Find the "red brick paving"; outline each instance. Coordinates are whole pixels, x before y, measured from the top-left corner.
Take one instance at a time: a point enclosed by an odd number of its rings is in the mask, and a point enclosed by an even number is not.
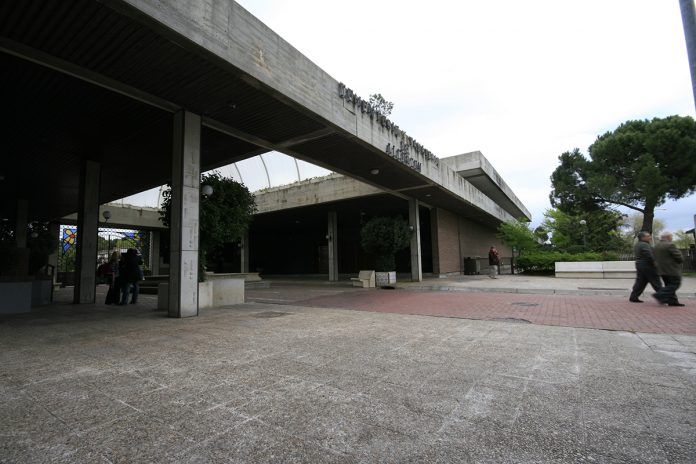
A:
[[[373,291],[349,292],[294,301],[292,303],[315,307],[338,308],[379,312],[488,320],[513,318],[526,320],[536,324],[546,325],[657,333],[684,334],[696,335],[696,301],[685,299],[686,307],[671,307],[658,305],[649,295],[643,295],[646,301],[641,304],[631,303],[625,298],[605,296],[546,295],[499,293],[447,292],[422,292],[378,289]]]

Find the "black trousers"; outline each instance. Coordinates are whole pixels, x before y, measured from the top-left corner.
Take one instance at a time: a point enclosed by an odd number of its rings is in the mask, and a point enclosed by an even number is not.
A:
[[[649,282],[655,291],[659,292],[662,286],[655,267],[647,265],[641,265],[637,264],[636,267],[637,275],[630,297],[632,300],[637,299],[641,295]]]
[[[657,292],[658,298],[661,302],[666,303],[678,303],[678,299],[676,295],[676,290],[680,287],[681,283],[681,276],[676,276],[662,275],[661,277],[664,282],[664,285],[661,290]]]

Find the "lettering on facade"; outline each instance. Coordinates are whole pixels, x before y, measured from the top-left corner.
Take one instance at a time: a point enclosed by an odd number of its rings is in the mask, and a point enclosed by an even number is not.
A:
[[[351,89],[346,87],[343,83],[339,83],[338,90],[339,97],[347,103],[352,105],[355,110],[361,113],[369,116],[371,121],[374,121],[394,136],[401,139],[399,145],[388,143],[385,151],[389,155],[415,170],[420,172],[422,167],[422,163],[411,156],[411,149],[417,155],[422,156],[425,160],[430,162],[439,168],[439,158],[420,144],[416,140],[409,136],[395,124],[382,114],[366,101],[360,97]]]
[[[422,164],[417,160],[409,156],[410,154],[407,146],[405,146],[402,141],[401,146],[398,148],[390,143],[387,144],[386,151],[387,154],[404,164],[421,173]]]

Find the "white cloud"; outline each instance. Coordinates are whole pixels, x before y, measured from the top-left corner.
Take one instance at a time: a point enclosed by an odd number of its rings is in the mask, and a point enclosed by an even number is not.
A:
[[[626,120],[679,114],[694,116],[693,97],[678,2],[658,2],[651,0],[587,0],[578,2],[547,0],[481,2],[476,0],[382,1],[355,0],[349,3],[314,0],[240,0],[241,4],[332,76],[350,86],[364,97],[379,91],[396,105],[391,119],[441,157],[480,149],[531,211],[536,223],[549,205],[550,176],[561,153],[576,147],[585,152],[596,136],[613,129]],[[665,206],[674,209],[677,216],[667,215],[669,221],[682,220],[690,208],[680,203]],[[695,213],[694,198],[685,200]]]
[[[586,0],[579,2],[552,0],[499,0],[491,3],[478,0],[431,0],[427,1],[397,0],[334,2],[323,0],[239,0],[239,3],[336,79],[344,82],[364,97],[377,91],[396,104],[392,119],[441,158],[480,149],[539,222],[549,205],[550,178],[559,154],[577,147],[584,152],[596,137],[629,119],[660,117],[675,114],[695,116],[689,71],[678,2],[646,0]],[[696,211],[696,196],[677,202],[667,202],[662,213],[670,229],[684,228]],[[251,188],[263,188],[268,182],[263,171],[252,173],[250,160],[242,175]],[[313,171],[306,163],[300,166],[303,178]],[[272,169],[273,183],[282,176]]]

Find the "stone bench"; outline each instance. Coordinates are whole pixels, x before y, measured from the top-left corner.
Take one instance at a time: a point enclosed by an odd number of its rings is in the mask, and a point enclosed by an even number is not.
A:
[[[375,288],[375,271],[371,270],[364,270],[359,272],[358,278],[351,278],[352,283],[354,287],[371,288]]]
[[[635,278],[635,268],[634,261],[606,261],[602,262],[555,262],[555,276],[559,278],[595,278],[599,279],[606,278],[626,278],[630,279]]]

